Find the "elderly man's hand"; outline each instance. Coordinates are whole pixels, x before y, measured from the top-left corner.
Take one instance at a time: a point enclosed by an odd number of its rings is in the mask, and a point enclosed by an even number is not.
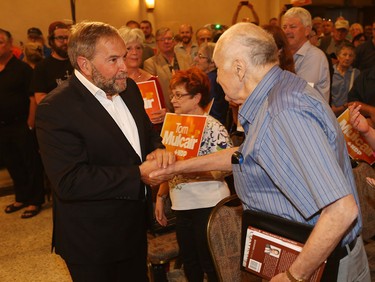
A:
[[[141,180],[146,184],[153,186],[158,185],[163,182],[167,181],[173,178],[173,174],[167,174],[165,173],[161,175],[150,178],[150,173],[156,170],[159,170],[164,168],[160,168],[158,164],[157,159],[150,159],[152,160],[147,160],[140,165],[139,167],[141,176]]]

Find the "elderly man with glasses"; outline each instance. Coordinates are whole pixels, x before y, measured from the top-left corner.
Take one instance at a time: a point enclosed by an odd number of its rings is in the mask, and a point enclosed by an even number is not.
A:
[[[170,112],[173,112],[173,107],[170,101],[169,96],[169,83],[171,78],[175,71],[188,69],[190,66],[190,59],[188,55],[180,53],[175,53],[174,48],[175,46],[174,35],[172,30],[166,27],[157,30],[156,34],[156,38],[158,50],[158,53],[154,56],[148,59],[144,63],[144,70],[158,77],[159,81],[161,85],[162,89],[167,110]]]

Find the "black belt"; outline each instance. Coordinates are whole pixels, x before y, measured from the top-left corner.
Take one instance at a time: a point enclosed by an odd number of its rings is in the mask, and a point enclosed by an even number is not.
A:
[[[323,275],[321,279],[321,282],[328,282],[337,281],[337,278],[340,260],[345,257],[352,251],[355,246],[357,242],[358,237],[357,237],[351,242],[343,246],[338,245],[329,257],[328,257],[325,269]],[[347,248],[347,246],[349,248],[349,252]]]
[[[347,244],[336,249],[336,255],[338,259],[342,259],[343,258],[349,254],[347,248],[348,246],[349,248],[349,252],[351,252],[355,246],[357,242],[357,238],[359,237],[356,237],[353,241],[348,244]]]

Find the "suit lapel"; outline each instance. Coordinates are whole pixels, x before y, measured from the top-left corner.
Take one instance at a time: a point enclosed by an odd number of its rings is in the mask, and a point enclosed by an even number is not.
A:
[[[142,159],[145,160],[146,155],[146,145],[145,128],[143,110],[143,104],[141,104],[136,100],[140,101],[141,93],[140,93],[138,88],[136,89],[132,89],[132,87],[128,82],[128,86],[127,88],[124,92],[120,93],[120,95],[125,103],[130,112],[134,119],[137,127],[140,142],[142,157]],[[139,95],[138,99],[134,99],[135,95]]]
[[[102,130],[108,131],[113,136],[113,140],[117,141],[121,145],[119,146],[124,146],[127,151],[135,155],[133,156],[139,158],[137,153],[135,151],[126,137],[111,116],[101,104],[87,88],[74,76],[73,80],[75,84],[80,90],[79,92],[82,98],[82,105],[81,109],[89,116],[94,120],[94,124],[102,128]]]
[[[162,67],[161,68],[167,78],[168,77],[170,80],[172,76],[171,71],[167,62],[165,58],[160,54],[158,54],[157,57],[158,64]]]

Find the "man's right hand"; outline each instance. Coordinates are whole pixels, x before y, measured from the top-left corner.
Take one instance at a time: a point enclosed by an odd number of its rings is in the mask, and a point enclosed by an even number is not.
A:
[[[150,176],[151,172],[158,170],[167,170],[165,169],[161,169],[158,165],[157,159],[150,159],[152,160],[147,160],[140,165],[139,167],[141,176],[141,180],[146,184],[153,186],[158,185],[163,182],[170,180],[174,175],[171,173],[164,173],[160,175],[151,178]]]

